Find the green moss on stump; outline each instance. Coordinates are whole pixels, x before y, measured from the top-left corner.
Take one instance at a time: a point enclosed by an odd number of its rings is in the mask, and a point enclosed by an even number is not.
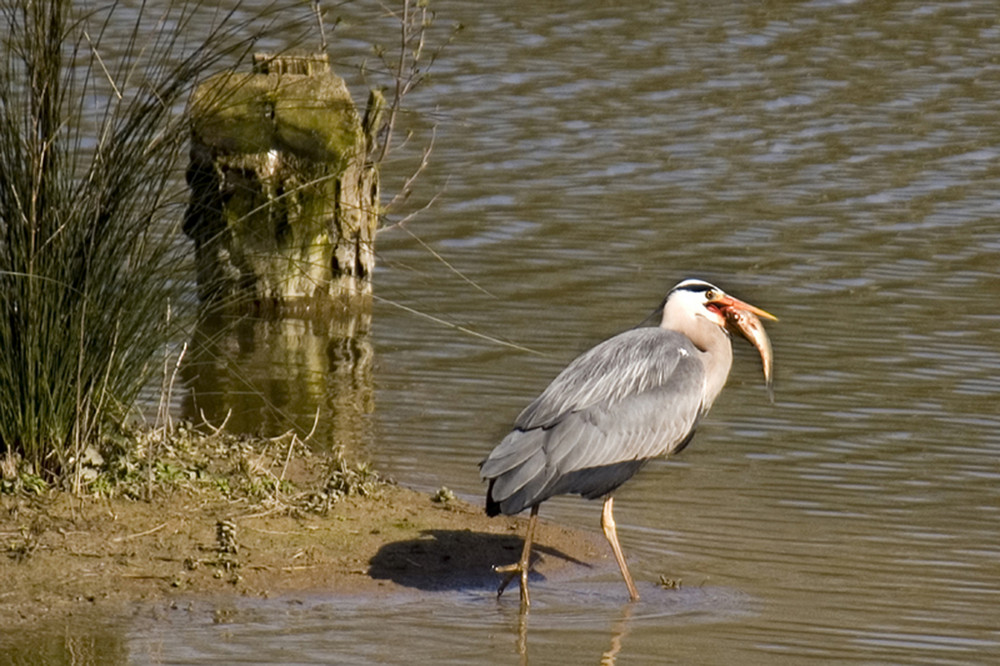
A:
[[[343,169],[351,157],[363,148],[363,135],[360,117],[343,80],[330,73],[309,76],[296,74],[244,74],[224,73],[211,78],[198,88],[192,100],[191,114],[196,140],[222,154],[242,154],[264,153],[276,148],[309,160],[331,164]]]

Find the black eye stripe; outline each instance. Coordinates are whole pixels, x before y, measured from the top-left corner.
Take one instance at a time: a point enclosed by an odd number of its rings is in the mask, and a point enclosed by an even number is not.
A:
[[[703,292],[710,291],[708,290],[718,291],[718,289],[709,283],[697,280],[690,280],[682,282],[675,287],[672,291],[680,291]]]

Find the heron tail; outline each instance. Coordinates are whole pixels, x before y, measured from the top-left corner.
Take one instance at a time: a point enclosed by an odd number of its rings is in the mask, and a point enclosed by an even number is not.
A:
[[[491,517],[498,515],[501,513],[500,503],[494,500],[492,495],[493,487],[495,479],[490,479],[486,497],[486,514]]]

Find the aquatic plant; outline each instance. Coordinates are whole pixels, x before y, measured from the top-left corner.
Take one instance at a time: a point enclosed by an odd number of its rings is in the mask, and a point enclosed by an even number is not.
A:
[[[1,4],[0,74],[0,458],[19,463],[43,478],[80,486],[80,465],[88,446],[128,415],[141,391],[150,382],[181,325],[190,323],[191,290],[183,284],[188,254],[179,234],[186,194],[182,175],[188,134],[183,108],[192,88],[202,76],[242,60],[260,36],[262,16],[238,14],[239,6],[226,10],[193,2],[153,10],[144,3],[112,2],[99,7],[62,0],[10,0]]]

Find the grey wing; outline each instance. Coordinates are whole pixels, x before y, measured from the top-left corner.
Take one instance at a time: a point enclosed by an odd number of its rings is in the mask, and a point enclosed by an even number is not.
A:
[[[696,350],[684,336],[659,329],[639,329],[613,338],[575,360],[518,418],[515,427],[482,464],[482,476],[491,480],[487,511],[513,513],[557,494],[575,493],[594,498],[606,494],[632,476],[650,458],[670,452],[686,441],[701,415],[704,372]]]
[[[630,330],[607,340],[578,357],[560,373],[542,393],[520,413],[514,424],[515,428],[527,429],[552,425],[560,420],[565,414],[604,402],[615,403],[626,398],[680,379],[679,374],[701,368],[697,350],[685,335],[656,327]],[[696,391],[701,396],[701,386]]]

